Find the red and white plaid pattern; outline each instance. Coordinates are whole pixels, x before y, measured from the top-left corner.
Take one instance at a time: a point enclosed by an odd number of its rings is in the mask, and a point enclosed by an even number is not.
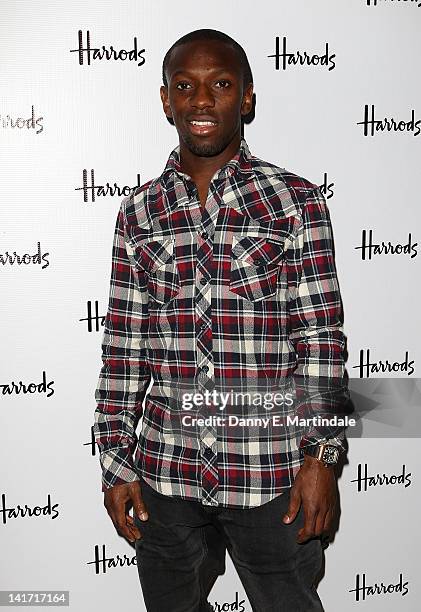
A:
[[[102,345],[102,366],[95,395],[96,403],[94,430],[102,467],[103,491],[116,484],[138,480],[140,474],[160,493],[201,501],[205,504],[243,507],[260,506],[291,486],[302,461],[300,446],[327,438],[314,435],[273,437],[248,435],[232,438],[210,426],[200,428],[197,436],[187,436],[171,428],[170,408],[165,381],[200,378],[204,381],[265,378],[280,381],[293,374],[303,379],[344,378],[344,344],[341,302],[334,260],[331,224],[327,204],[318,186],[301,177],[251,155],[244,139],[236,156],[212,177],[205,209],[201,209],[198,193],[190,177],[180,171],[179,147],[173,150],[161,176],[138,188],[122,200],[115,227],[109,300]],[[152,375],[153,385],[141,407]],[[340,436],[332,436],[332,442],[341,444]],[[134,432],[141,417],[139,438]]]

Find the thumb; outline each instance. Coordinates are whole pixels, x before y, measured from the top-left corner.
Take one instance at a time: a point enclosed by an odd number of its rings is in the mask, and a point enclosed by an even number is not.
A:
[[[301,503],[301,498],[299,493],[296,487],[292,486],[290,493],[290,497],[288,509],[286,513],[283,518],[283,522],[288,524],[292,522],[296,517],[299,511]]]
[[[144,521],[148,519],[148,514],[147,509],[143,500],[141,493],[141,489],[140,485],[135,487],[132,493],[131,497],[134,511],[140,520]]]

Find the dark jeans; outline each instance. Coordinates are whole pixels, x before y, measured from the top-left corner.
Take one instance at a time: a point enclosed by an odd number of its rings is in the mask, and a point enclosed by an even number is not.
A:
[[[261,507],[243,509],[203,506],[200,502],[179,499],[158,493],[141,479],[142,494],[150,517],[145,523],[135,516],[135,523],[144,536],[136,541],[138,571],[147,612],[200,612],[212,609],[207,602],[207,598],[218,576],[225,572],[225,548],[229,552],[254,612],[321,612],[323,608],[313,583],[321,568],[323,552],[320,539],[313,539],[303,544],[296,544],[297,533],[303,524],[303,510],[291,525],[282,524],[282,518],[288,506],[289,490]],[[226,599],[230,601],[230,593]]]

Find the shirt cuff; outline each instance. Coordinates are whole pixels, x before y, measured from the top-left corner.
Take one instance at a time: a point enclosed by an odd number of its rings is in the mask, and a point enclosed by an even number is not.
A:
[[[128,447],[119,447],[100,452],[100,462],[102,470],[102,492],[116,485],[139,481],[140,479],[134,467],[132,453]]]
[[[345,442],[345,436],[344,434],[336,436],[331,438],[323,438],[319,436],[309,434],[311,435],[306,435],[301,438],[300,447],[301,452],[304,447],[312,445],[327,444],[338,447],[338,448],[341,453],[346,451]]]

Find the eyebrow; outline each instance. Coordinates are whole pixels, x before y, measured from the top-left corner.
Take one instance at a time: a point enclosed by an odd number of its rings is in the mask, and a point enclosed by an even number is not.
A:
[[[212,68],[210,72],[211,72],[213,76],[217,76],[219,74],[227,74],[234,75],[235,73],[229,68],[218,68],[214,70]],[[174,78],[180,75],[189,75],[189,71],[188,69],[182,70],[184,69],[179,69],[171,74],[171,78]]]

